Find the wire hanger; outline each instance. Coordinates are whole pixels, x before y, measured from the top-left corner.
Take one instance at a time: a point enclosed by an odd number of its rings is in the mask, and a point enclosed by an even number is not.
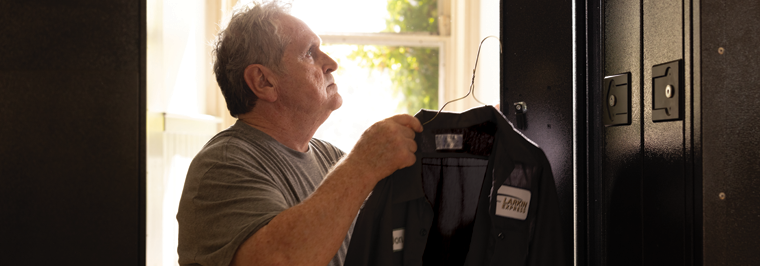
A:
[[[480,101],[475,97],[474,90],[474,84],[476,71],[479,58],[480,51],[484,42],[489,38],[494,38],[499,41],[500,49],[500,54],[502,51],[501,40],[497,37],[492,35],[484,38],[480,43],[476,57],[476,61],[473,70],[472,78],[470,87],[468,92],[465,96],[446,102],[438,111],[435,116],[426,122],[422,124],[423,126],[434,120],[448,104],[457,101],[467,98],[471,93],[476,102],[481,104],[486,105],[486,104]]]

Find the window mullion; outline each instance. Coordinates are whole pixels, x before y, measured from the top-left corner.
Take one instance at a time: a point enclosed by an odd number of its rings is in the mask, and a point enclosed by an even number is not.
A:
[[[448,37],[444,37],[435,35],[417,34],[403,34],[381,33],[332,33],[328,34],[319,34],[324,44],[353,44],[374,45],[397,46],[420,47],[438,47],[442,45]]]

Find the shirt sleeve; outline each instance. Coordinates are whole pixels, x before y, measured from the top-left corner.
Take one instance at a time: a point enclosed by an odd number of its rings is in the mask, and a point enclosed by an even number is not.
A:
[[[180,264],[223,265],[229,265],[238,247],[247,239],[281,212],[289,207],[284,196],[265,169],[231,160],[211,162],[200,160],[191,164],[183,193],[177,218],[179,223],[179,242]]]

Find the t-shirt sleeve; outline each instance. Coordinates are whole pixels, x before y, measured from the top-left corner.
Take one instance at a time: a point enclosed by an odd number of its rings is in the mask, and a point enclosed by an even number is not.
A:
[[[184,189],[196,190],[183,192],[180,208],[177,218],[180,223],[180,244],[178,250],[192,256],[192,261],[204,265],[229,265],[237,249],[243,242],[277,215],[289,207],[282,193],[264,170],[251,165],[232,162],[217,162],[209,167],[204,167],[203,162],[190,167],[187,181],[197,183]]]

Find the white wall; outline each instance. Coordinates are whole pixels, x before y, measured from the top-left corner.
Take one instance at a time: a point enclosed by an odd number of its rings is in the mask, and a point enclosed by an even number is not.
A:
[[[147,0],[147,106],[148,110],[147,157],[146,265],[154,266],[163,265],[177,265],[177,223],[175,218],[180,195],[189,163],[203,144],[219,130],[218,90],[211,75],[209,42],[216,31],[216,25],[220,11],[219,4],[217,0]],[[176,126],[178,120],[196,127]]]

